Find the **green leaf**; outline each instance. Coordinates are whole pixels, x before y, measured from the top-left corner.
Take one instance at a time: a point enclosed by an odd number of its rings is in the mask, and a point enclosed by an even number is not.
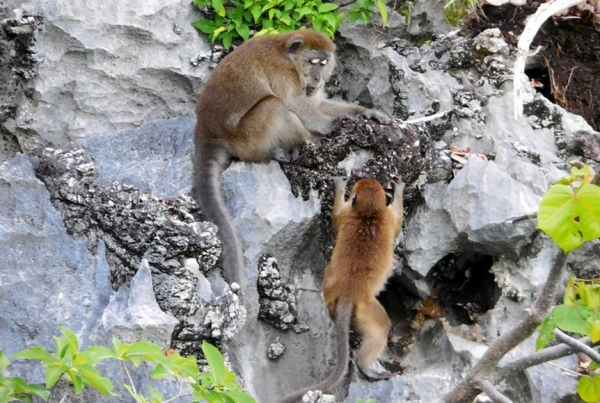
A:
[[[255,23],[258,23],[260,17],[262,13],[261,7],[260,4],[256,3],[254,3],[251,8],[250,11],[252,14]]]
[[[69,379],[70,379],[74,386],[76,395],[80,394],[84,387],[84,383],[82,377],[77,373],[70,371],[67,372]]]
[[[102,376],[99,371],[95,368],[89,365],[83,365],[78,368],[80,374],[85,384],[95,389],[101,393],[106,396],[110,396],[112,393],[114,387],[111,381],[107,378]]]
[[[377,6],[379,11],[382,18],[383,26],[385,26],[387,22],[388,15],[387,10],[385,6],[385,2],[382,0],[376,0]]]
[[[359,12],[350,12],[349,15],[349,21],[350,23],[354,23],[356,21],[361,18],[361,13]]]
[[[21,359],[38,360],[46,362],[54,362],[55,359],[48,350],[40,347],[34,347],[22,350],[12,355],[16,358]]]
[[[55,363],[50,363],[45,366],[47,367],[45,379],[46,389],[51,389],[65,372],[68,370],[68,367]]]
[[[223,1],[221,0],[212,0],[212,5],[216,13],[222,17],[225,16],[226,11],[223,5]]]
[[[255,399],[243,392],[235,391],[227,391],[222,394],[232,399],[234,402],[239,403],[256,403]]]
[[[571,305],[564,304],[556,307],[553,313],[554,320],[557,327],[564,331],[575,332],[584,336],[589,334],[589,329],[586,320],[591,315],[591,310],[583,305],[579,301],[575,304]]]
[[[584,242],[600,237],[600,187],[590,184],[583,186],[576,192],[569,186],[557,184],[551,187],[541,201],[538,213],[538,228],[546,232],[566,253],[580,246]]]
[[[177,361],[176,370],[176,374],[183,377],[192,377],[193,379],[197,379],[200,373],[196,359],[192,356],[189,356],[185,358],[180,357]]]
[[[153,370],[150,375],[153,379],[162,379],[173,375],[173,372],[168,368],[161,364],[157,364]]]
[[[10,365],[10,361],[3,351],[0,350],[0,377],[2,376],[2,372]]]
[[[223,32],[224,32],[226,28],[224,27],[220,27],[216,29],[215,30],[213,33],[213,41]]]
[[[202,32],[206,34],[211,34],[217,27],[214,21],[207,19],[202,19],[191,24]]]
[[[276,6],[277,5],[277,1],[275,0],[268,2],[262,9],[261,12],[264,12]]]
[[[216,384],[221,384],[224,376],[226,367],[225,368],[224,361],[222,355],[216,347],[205,341],[203,341],[202,346],[202,350],[204,354],[209,366],[211,370],[213,382]]]
[[[73,354],[78,351],[79,347],[79,343],[76,335],[74,331],[68,328],[61,326],[60,325],[60,330],[64,337],[66,341],[69,345]]]
[[[233,35],[229,32],[227,33],[225,33],[222,38],[223,45],[227,51],[228,50],[231,48],[231,47],[233,39]]]
[[[540,326],[539,331],[540,333],[536,341],[536,351],[538,351],[547,345],[551,341],[554,339],[554,335],[552,331],[557,327],[554,321],[552,316],[550,316],[545,318]]]
[[[163,353],[160,347],[156,344],[151,342],[145,341],[142,341],[131,344],[127,350],[126,354],[127,356],[140,355],[158,355],[162,357]]]
[[[600,307],[600,285],[596,285],[592,284],[584,285],[586,284],[582,282],[578,284],[577,293],[585,305],[590,308],[595,309]]]
[[[96,365],[97,363],[109,358],[118,358],[116,354],[112,349],[102,346],[92,346],[81,353],[85,358],[87,363],[91,365]]]
[[[587,403],[596,403],[600,401],[600,375],[596,375],[592,378],[587,375],[583,375],[579,380],[577,388],[578,393],[581,398]]]
[[[24,379],[16,377],[6,378],[14,383],[14,392],[18,394],[24,393],[37,396],[46,401],[50,395],[50,391],[49,391],[42,387],[38,385],[34,385],[27,383]]]
[[[192,394],[195,400],[197,395],[198,396],[202,399],[206,400],[207,402],[214,403],[226,403],[226,402],[223,396],[219,392],[215,391],[211,391],[205,390],[197,393]]]
[[[317,8],[319,13],[328,13],[335,10],[340,7],[336,4],[332,3],[322,3]]]
[[[250,34],[250,30],[248,26],[246,25],[241,25],[238,27],[236,27],[236,30],[240,37],[245,41],[249,39]]]
[[[600,339],[600,320],[597,319],[592,322],[590,330],[590,336],[591,340],[593,343],[597,343]]]
[[[577,205],[576,203],[577,210],[576,212],[580,218],[583,235],[583,241],[589,241],[600,237],[600,187],[592,184],[588,184],[580,188],[581,189],[576,193]]]

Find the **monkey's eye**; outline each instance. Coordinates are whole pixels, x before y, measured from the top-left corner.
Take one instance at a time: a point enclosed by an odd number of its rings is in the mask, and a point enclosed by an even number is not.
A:
[[[316,65],[322,63],[322,61],[320,59],[316,58],[312,59],[310,61],[311,64]]]
[[[328,60],[323,60],[319,63],[324,66],[328,63]]]

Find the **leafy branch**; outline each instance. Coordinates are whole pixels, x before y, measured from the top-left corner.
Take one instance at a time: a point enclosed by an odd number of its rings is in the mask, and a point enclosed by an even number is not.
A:
[[[14,358],[41,361],[46,369],[45,386],[33,385],[19,377],[4,377],[4,370],[9,366],[10,362],[4,353],[0,350],[0,403],[13,401],[32,402],[32,396],[36,396],[47,402],[51,390],[62,377],[68,379],[73,386],[78,396],[87,385],[108,397],[116,396],[112,382],[101,374],[95,365],[110,358],[120,362],[130,382],[123,385],[137,403],[166,403],[171,402],[183,396],[191,396],[193,402],[256,403],[252,397],[244,393],[235,376],[225,365],[221,353],[213,346],[206,342],[201,345],[210,370],[201,373],[194,356],[183,357],[177,352],[170,354],[164,354],[158,345],[147,341],[126,344],[113,337],[113,348],[102,346],[92,346],[83,351],[79,351],[79,343],[75,333],[68,328],[60,327],[63,337],[55,337],[56,348],[54,354],[41,347],[33,347],[14,354]],[[155,365],[149,377],[157,380],[172,377],[179,383],[178,395],[165,399],[160,392],[150,387],[150,397],[145,396],[136,389],[127,365],[139,366],[143,361]],[[185,383],[191,387],[193,393],[183,394]]]
[[[557,253],[542,292],[531,312],[511,331],[495,340],[482,357],[459,384],[440,400],[447,403],[470,403],[482,390],[495,402],[511,402],[508,398],[500,393],[494,386],[515,371],[522,370],[541,363],[577,352],[582,352],[594,360],[600,357],[588,344],[600,342],[600,284],[598,280],[592,281],[572,279],[567,286],[563,304],[553,309],[553,300],[566,265],[569,252],[592,240],[600,238],[600,187],[594,184],[594,174],[588,166],[575,161],[570,175],[551,187],[541,201],[537,216],[538,228],[551,237],[561,249]],[[497,365],[507,353],[534,333],[536,329],[541,330],[535,347],[539,351],[555,338],[562,343],[503,366]],[[585,402],[600,402],[600,373],[592,377],[585,375],[579,379],[578,392]],[[573,332],[585,337],[577,340],[566,335],[563,331]],[[591,369],[599,368],[597,363]]]
[[[234,40],[246,40],[253,36],[285,32],[306,27],[310,27],[326,34],[332,38],[342,22],[347,17],[351,23],[360,19],[367,24],[374,14],[373,10],[376,6],[385,25],[387,21],[387,11],[384,0],[356,0],[345,5],[356,4],[345,11],[340,11],[340,6],[335,3],[319,0],[194,0],[192,2],[205,12],[206,17],[192,23],[195,27],[208,36],[210,43],[221,42],[228,51],[231,47]]]

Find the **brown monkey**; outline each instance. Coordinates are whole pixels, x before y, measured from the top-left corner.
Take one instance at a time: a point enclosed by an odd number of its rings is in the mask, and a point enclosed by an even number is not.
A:
[[[363,115],[383,122],[390,121],[384,115],[357,105],[327,100],[322,89],[333,71],[335,46],[331,40],[323,34],[312,30],[299,30],[281,34],[254,37],[243,44],[223,59],[212,73],[204,88],[197,105],[197,122],[195,130],[195,152],[193,194],[208,219],[217,224],[223,244],[222,264],[226,281],[242,283],[244,266],[241,242],[231,218],[225,207],[220,188],[220,175],[229,165],[232,159],[253,162],[266,162],[272,158],[286,161],[285,152],[297,146],[314,135],[320,135],[332,132],[334,120],[342,117]]]
[[[298,402],[305,393],[311,390],[329,391],[339,384],[347,371],[349,352],[348,337],[350,327],[364,336],[357,358],[357,365],[363,374],[373,380],[388,379],[392,374],[388,372],[379,373],[374,371],[371,366],[385,348],[390,327],[390,320],[381,304],[376,299],[393,270],[394,252],[394,242],[401,228],[403,220],[403,195],[404,183],[400,182],[395,185],[394,199],[390,205],[386,205],[386,195],[384,189],[375,179],[362,179],[354,186],[348,201],[344,201],[345,181],[336,178],[336,192],[332,214],[334,230],[336,234],[336,242],[329,265],[325,269],[323,285],[323,294],[330,316],[334,321],[337,341],[337,362],[332,374],[323,382],[292,393],[281,399],[278,403],[287,403]]]

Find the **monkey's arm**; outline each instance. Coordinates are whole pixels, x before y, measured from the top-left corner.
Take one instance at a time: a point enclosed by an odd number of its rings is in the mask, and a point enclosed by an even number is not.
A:
[[[327,99],[320,100],[320,109],[322,113],[335,119],[343,117],[352,117],[363,116],[368,119],[372,119],[385,124],[391,123],[391,119],[386,115],[380,112],[357,105],[354,104],[341,102]]]
[[[393,213],[396,221],[395,230],[395,237],[397,237],[401,229],[403,220],[403,193],[405,185],[399,177],[398,180],[394,182],[394,199],[392,203],[388,207]]]
[[[345,191],[347,180],[341,177],[334,178],[335,190],[335,195],[332,214],[332,218],[334,230],[337,234],[338,228],[339,219],[344,207],[349,203],[344,201],[345,195]]]

